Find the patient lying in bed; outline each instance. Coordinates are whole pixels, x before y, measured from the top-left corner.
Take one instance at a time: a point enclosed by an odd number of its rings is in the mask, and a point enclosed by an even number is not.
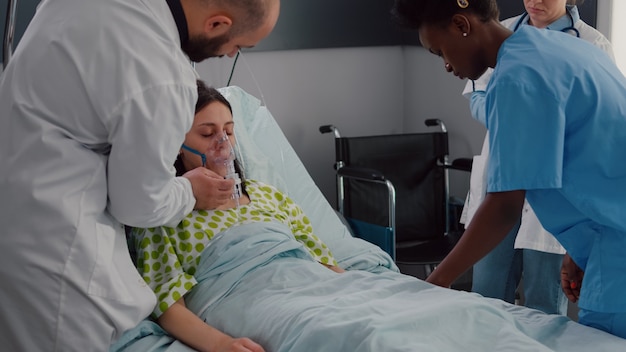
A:
[[[215,235],[235,225],[258,222],[276,222],[286,225],[296,241],[303,244],[311,258],[334,271],[342,272],[328,247],[314,234],[310,221],[299,206],[276,188],[258,181],[244,179],[242,183],[237,183],[237,191],[229,202],[215,210],[195,210],[175,227],[135,228],[131,231],[131,241],[137,255],[137,266],[143,277],[157,295],[157,305],[153,311],[159,323],[169,332],[189,345],[199,349],[210,344],[212,339],[199,333],[203,330],[208,333],[220,335],[198,319],[194,319],[186,308],[184,296],[197,284],[195,276],[201,255]],[[230,103],[217,91],[198,80],[198,99],[194,121],[191,129],[187,134],[179,156],[175,164],[178,176],[202,166],[226,178],[235,171],[242,176],[241,168],[236,159],[233,146],[236,142],[234,138],[234,125]],[[198,332],[188,333],[190,326],[179,325],[185,317],[197,326]],[[248,340],[225,340],[234,345],[239,343],[260,349]]]
[[[153,255],[145,238],[157,243],[156,253],[162,253],[167,245],[180,263],[187,262],[190,268],[179,282],[171,282],[172,288],[183,287],[182,292],[169,297],[164,293],[158,294],[159,301],[172,302],[158,320],[169,335],[148,319],[127,334],[111,349],[118,352],[161,351],[179,352],[191,350],[182,341],[198,350],[204,350],[203,344],[225,346],[223,350],[290,352],[299,351],[455,351],[459,350],[528,351],[569,351],[586,347],[608,351],[623,347],[623,340],[593,329],[576,324],[566,317],[546,314],[468,293],[440,288],[392,270],[382,270],[378,260],[367,260],[368,265],[355,266],[362,270],[349,270],[340,275],[319,264],[334,266],[335,258],[321,241],[314,240],[311,244],[294,234],[311,224],[293,205],[275,198],[270,202],[284,203],[286,214],[264,218],[251,215],[245,223],[229,226],[236,222],[230,208],[210,212],[195,212],[178,227],[136,231],[141,264],[138,270],[146,272],[165,267],[163,275],[185,266],[167,263],[171,256]],[[240,198],[240,208],[253,204],[254,198],[272,200],[272,194],[282,196],[276,189],[254,181],[246,181],[250,203]],[[189,245],[182,242],[197,236],[211,233],[211,240]],[[355,254],[341,257],[339,262],[347,268],[355,268],[349,263]],[[173,312],[184,318],[173,323],[162,318]],[[359,248],[359,240],[350,238],[344,241]],[[148,283],[153,287],[155,278],[148,278]],[[230,336],[248,336],[234,339]]]

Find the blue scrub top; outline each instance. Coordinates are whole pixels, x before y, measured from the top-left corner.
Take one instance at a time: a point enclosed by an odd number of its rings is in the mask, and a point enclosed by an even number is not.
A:
[[[522,25],[500,48],[496,67],[486,92],[487,127],[489,132],[490,152],[488,171],[488,192],[527,190],[526,197],[544,227],[558,239],[578,265],[586,271],[579,307],[602,312],[626,312],[626,234],[626,80],[607,54],[587,42],[563,33]]]

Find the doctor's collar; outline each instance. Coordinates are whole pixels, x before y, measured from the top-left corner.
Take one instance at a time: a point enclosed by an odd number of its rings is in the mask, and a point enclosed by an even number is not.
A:
[[[177,27],[178,29],[181,45],[181,47],[187,43],[189,36],[187,22],[180,0],[166,0],[169,7],[171,11]]]

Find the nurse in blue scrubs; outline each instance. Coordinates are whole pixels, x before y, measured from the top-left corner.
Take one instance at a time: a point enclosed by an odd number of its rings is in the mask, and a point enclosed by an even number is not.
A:
[[[459,243],[427,280],[432,283],[446,287],[498,244],[519,220],[525,199],[530,203],[543,227],[555,236],[566,249],[573,264],[563,269],[562,284],[569,298],[578,301],[580,322],[626,338],[626,259],[626,162],[626,87],[626,79],[609,57],[600,49],[571,35],[523,25],[515,33],[500,24],[496,0],[395,0],[394,12],[400,22],[418,30],[421,42],[426,49],[442,58],[446,70],[462,78],[477,79],[489,68],[495,69],[485,92],[486,126],[489,132],[489,149],[487,194]],[[578,268],[584,273],[584,280],[578,273]]]
[[[498,246],[473,266],[472,275],[472,291],[488,297],[501,299],[513,304],[518,286],[523,276],[523,294],[525,306],[543,311],[549,314],[559,314],[566,315],[568,307],[567,299],[561,287],[560,269],[564,258],[565,250],[552,234],[543,228],[529,204],[525,202],[520,223],[515,226]],[[526,25],[564,32],[591,43],[605,51],[614,60],[612,45],[604,35],[581,19],[576,5],[576,0],[522,0],[526,11],[522,14],[502,21],[502,25],[514,31]],[[481,154],[474,157],[470,183],[470,188],[465,207],[463,223],[468,226],[486,191],[486,167],[489,155],[489,136],[486,134]],[[486,119],[485,106],[485,92],[493,70],[489,69],[477,80],[468,80],[463,93],[470,103],[470,110],[474,118],[485,124]]]

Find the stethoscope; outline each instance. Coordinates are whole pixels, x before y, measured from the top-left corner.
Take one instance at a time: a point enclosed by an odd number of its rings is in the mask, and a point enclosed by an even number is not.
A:
[[[570,12],[567,8],[566,12],[570,20],[571,25],[561,30],[562,32],[566,33],[570,32],[575,34],[577,36],[576,37],[580,38],[580,33],[574,26],[574,21],[573,17]],[[528,16],[527,12],[521,15],[514,28],[514,31],[518,31],[517,30]]]

